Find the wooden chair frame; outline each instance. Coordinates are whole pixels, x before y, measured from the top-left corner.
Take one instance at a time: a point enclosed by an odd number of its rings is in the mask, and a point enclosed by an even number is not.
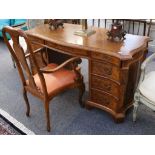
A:
[[[30,105],[28,100],[27,93],[28,92],[42,100],[44,102],[44,106],[46,115],[47,131],[50,131],[51,127],[50,126],[50,121],[49,104],[51,99],[52,99],[58,94],[64,91],[65,90],[73,88],[78,88],[79,90],[79,101],[81,106],[85,106],[84,105],[82,101],[82,97],[84,93],[85,89],[85,86],[83,82],[83,77],[80,72],[80,70],[77,66],[81,63],[81,59],[78,57],[73,57],[63,63],[55,68],[54,69],[40,68],[35,57],[35,54],[39,52],[43,53],[46,51],[45,48],[41,48],[34,51],[33,52],[32,47],[27,36],[23,30],[19,29],[15,29],[11,27],[8,26],[3,28],[3,34],[4,40],[10,52],[16,63],[21,80],[23,88],[23,95],[26,105],[27,109],[26,112],[26,116],[30,116]],[[43,74],[47,74],[56,72],[69,64],[76,75],[76,80],[75,78],[74,83],[62,89],[53,92],[49,95],[47,91],[47,88],[44,76]],[[33,73],[30,71],[32,70],[31,65],[29,66],[26,59],[30,59],[34,64],[34,66],[36,70],[42,85],[43,92],[40,92],[37,87],[33,77]],[[19,37],[23,37],[24,38],[27,45],[28,54],[27,52],[26,56],[23,49],[20,45],[19,42]],[[13,47],[12,47],[7,39],[6,34],[7,32],[13,40]],[[26,76],[29,82],[29,84],[27,84],[24,74],[23,70],[25,70]],[[44,59],[43,54],[40,55],[42,55],[42,59]]]

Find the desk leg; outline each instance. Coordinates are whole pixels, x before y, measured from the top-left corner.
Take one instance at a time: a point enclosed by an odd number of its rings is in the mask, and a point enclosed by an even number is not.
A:
[[[88,102],[87,100],[85,107],[90,110],[90,109],[94,108],[98,108],[103,110],[109,113],[112,117],[115,123],[122,123],[124,121],[126,110],[118,113],[114,111],[111,109],[107,108],[107,107],[94,102],[89,100]],[[132,106],[127,107],[129,108]]]
[[[88,102],[86,100],[85,107],[86,109],[90,110],[94,109],[94,107],[86,103]]]
[[[120,123],[124,122],[125,117],[125,113],[119,113],[115,115],[114,114],[113,119],[115,123]]]

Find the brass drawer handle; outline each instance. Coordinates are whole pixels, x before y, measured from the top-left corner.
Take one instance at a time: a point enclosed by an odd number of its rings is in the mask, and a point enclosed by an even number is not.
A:
[[[109,98],[103,97],[102,96],[103,103],[107,105],[111,103],[110,102]]]
[[[112,84],[110,82],[103,80],[105,79],[101,79],[95,78],[93,76],[92,81],[92,86],[95,88],[99,88],[109,92],[111,92],[112,88]]]
[[[104,87],[106,91],[111,91],[111,84],[104,84]]]
[[[104,67],[103,69],[105,74],[110,75],[112,74],[112,67]]]
[[[102,104],[109,105],[110,103],[110,99],[103,96],[102,97],[100,96],[101,97],[97,96],[93,96],[92,98],[94,101],[100,103],[98,104]]]

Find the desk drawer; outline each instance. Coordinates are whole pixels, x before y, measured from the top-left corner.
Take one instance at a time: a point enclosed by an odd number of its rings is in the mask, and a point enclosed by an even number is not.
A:
[[[32,36],[28,36],[28,37],[30,41],[30,42],[36,42],[37,43],[44,44],[44,40],[42,40],[38,38]],[[34,51],[35,50],[42,47],[41,45],[34,44],[32,43],[32,47]]]
[[[84,56],[88,56],[88,51],[82,49],[78,49],[74,47],[68,46],[66,46],[62,45],[47,41],[45,41],[45,44],[50,47],[61,51],[67,54],[69,54],[77,56],[82,56],[80,55]]]
[[[118,66],[120,66],[121,61],[120,63],[120,61],[121,60],[115,57],[112,57],[112,56],[101,53],[93,52],[91,52],[91,57],[97,59],[102,60],[106,62],[109,62]]]
[[[102,105],[111,109],[115,109],[117,104],[118,100],[117,100],[113,97],[101,91],[96,90],[92,89],[91,90],[91,101],[92,101],[98,104]]]
[[[100,78],[96,76],[92,75],[91,80],[91,87],[93,88],[102,90],[109,93],[114,96],[118,98],[119,96],[119,85],[112,81],[106,78]]]
[[[120,79],[120,69],[117,67],[109,63],[103,62],[92,61],[91,64],[91,73],[107,77],[117,81],[121,80]]]

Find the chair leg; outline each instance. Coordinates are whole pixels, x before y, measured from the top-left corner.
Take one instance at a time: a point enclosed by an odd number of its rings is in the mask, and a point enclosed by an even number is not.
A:
[[[50,124],[50,119],[49,106],[49,101],[45,101],[44,103],[46,116],[46,122],[47,126],[47,130],[49,133],[51,129]]]
[[[134,103],[133,116],[133,120],[135,123],[137,116],[137,111],[139,104],[138,100],[137,102],[136,100]]]
[[[27,93],[25,89],[23,89],[23,95],[26,105],[27,108],[26,115],[27,116],[31,115],[30,114],[30,107],[27,95]]]
[[[84,102],[82,100],[83,94],[84,96],[85,88],[85,84],[82,82],[79,87],[79,102],[81,107],[84,107]]]

